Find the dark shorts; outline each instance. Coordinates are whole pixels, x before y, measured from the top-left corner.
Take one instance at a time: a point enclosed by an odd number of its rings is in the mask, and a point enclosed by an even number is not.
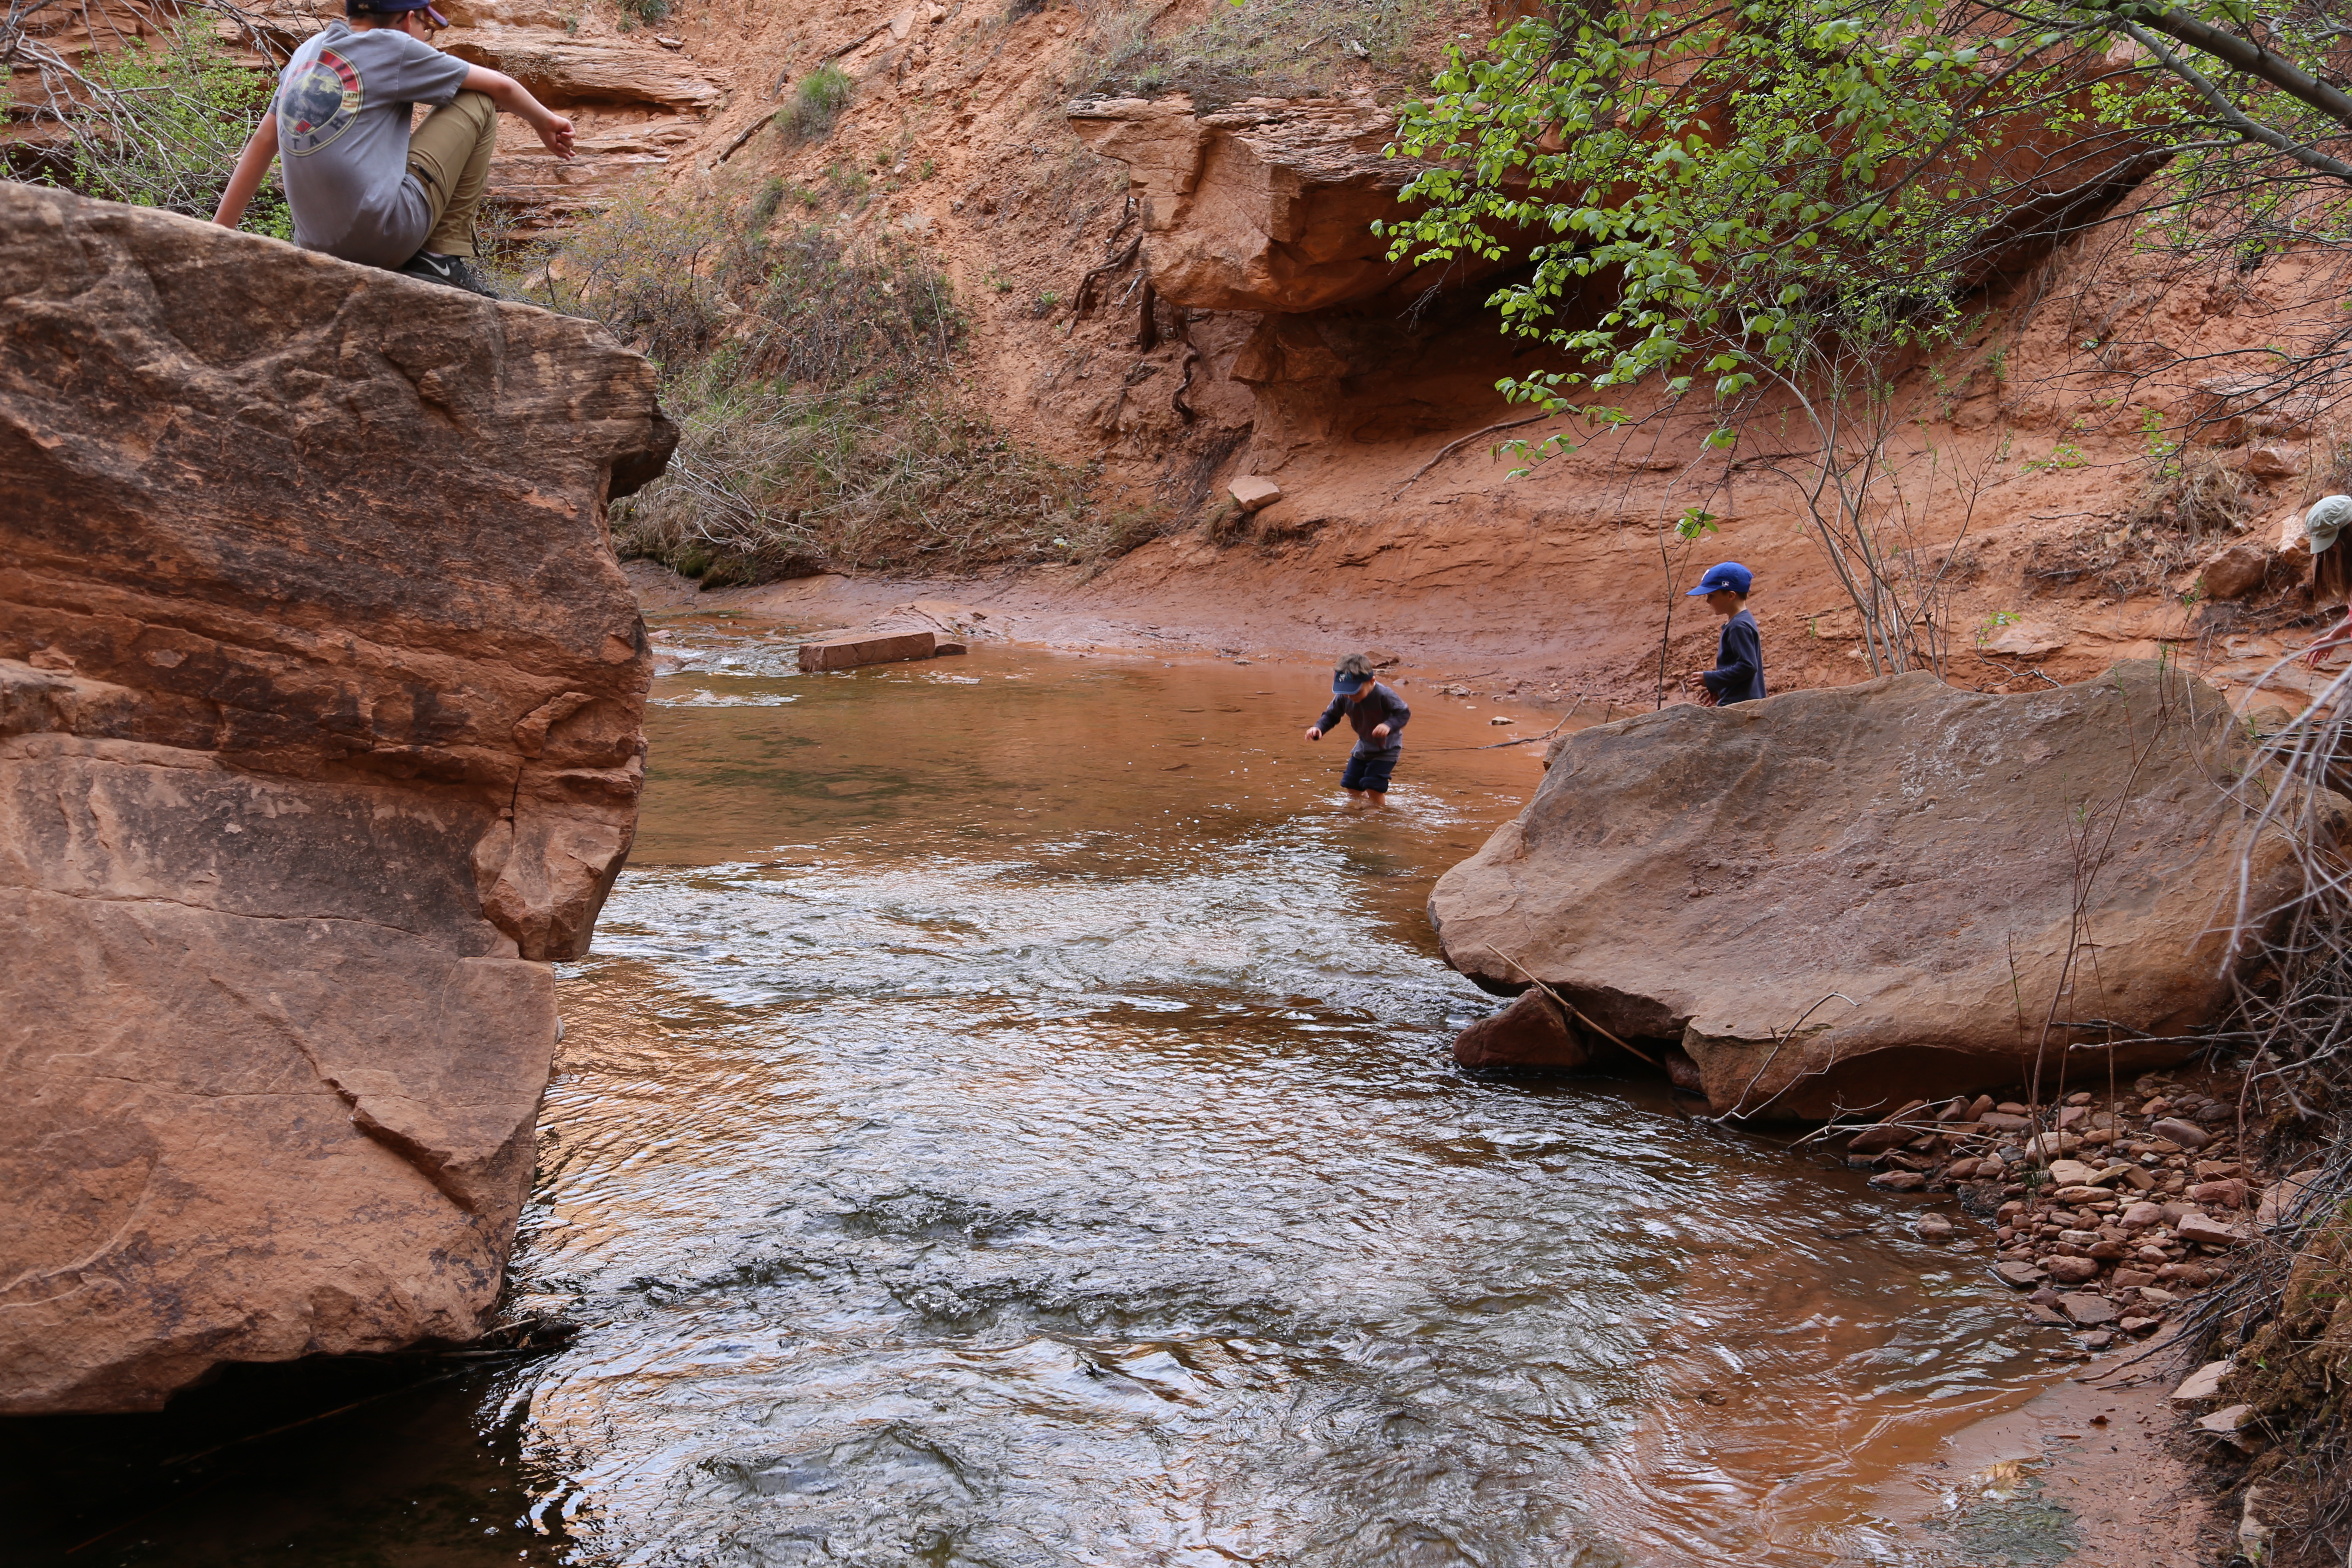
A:
[[[1384,794],[1388,791],[1391,774],[1401,755],[1401,750],[1391,750],[1378,752],[1354,752],[1349,756],[1342,780],[1342,787],[1349,790]]]

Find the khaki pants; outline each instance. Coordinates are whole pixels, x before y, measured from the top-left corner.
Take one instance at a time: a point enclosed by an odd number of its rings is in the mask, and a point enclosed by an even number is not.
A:
[[[436,254],[473,258],[475,220],[484,195],[497,132],[497,111],[492,100],[483,92],[460,91],[451,102],[434,110],[412,133],[407,164],[421,184],[436,221],[422,248]]]

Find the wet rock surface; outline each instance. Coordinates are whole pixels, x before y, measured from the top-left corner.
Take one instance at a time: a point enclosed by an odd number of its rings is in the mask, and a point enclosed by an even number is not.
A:
[[[0,1173],[16,1203],[0,1261],[0,1412],[147,1409],[215,1364],[467,1338],[495,1297],[532,1161],[532,1131],[557,1029],[548,960],[579,954],[635,832],[650,659],[634,604],[604,534],[604,503],[658,472],[675,436],[655,405],[651,368],[582,322],[419,284],[166,215],[0,184],[0,922],[12,961],[0,983]]]
[[[2013,1082],[2029,1071],[2042,1038],[2018,1026],[2018,999],[2067,995],[2067,1016],[2113,1021],[2101,1053],[2127,1073],[2179,1060],[2179,1036],[2210,1019],[2230,994],[2212,919],[2233,881],[2236,839],[2220,784],[2238,753],[2227,703],[2204,683],[2149,662],[2120,664],[2097,679],[2028,696],[1958,691],[1922,673],[1722,709],[1675,707],[1563,736],[1529,807],[1438,882],[1428,905],[1449,962],[1490,990],[1513,994],[1536,977],[1614,1036],[1677,1044],[1697,1065],[1717,1113],[1805,1118]],[[2283,843],[2256,846],[2252,907],[2263,908],[2293,866]],[[2096,822],[2096,864],[2082,879],[2070,847]],[[2083,942],[2101,944],[2095,972],[2071,962]],[[2211,1131],[2193,1123],[2176,1131],[2183,1149]]]

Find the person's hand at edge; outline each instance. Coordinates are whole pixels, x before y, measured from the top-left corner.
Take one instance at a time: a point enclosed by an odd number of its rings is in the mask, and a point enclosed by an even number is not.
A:
[[[1319,741],[1322,731],[1318,727],[1310,727],[1305,731],[1305,739],[1311,742]]]
[[[542,143],[561,160],[571,160],[574,155],[575,131],[572,121],[562,116],[551,113],[543,122],[535,123],[533,127]]]

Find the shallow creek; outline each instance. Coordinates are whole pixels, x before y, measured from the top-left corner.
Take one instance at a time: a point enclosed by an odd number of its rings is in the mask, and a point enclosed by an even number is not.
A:
[[[2019,1403],[2047,1379],[2034,1342],[1972,1251],[1912,1241],[1901,1205],[1778,1146],[1687,1120],[1652,1085],[1482,1083],[1452,1068],[1447,1040],[1493,1004],[1444,967],[1420,910],[1432,879],[1517,809],[1539,773],[1529,747],[1479,749],[1544,722],[1409,686],[1416,710],[1390,810],[1348,811],[1335,787],[1345,742],[1300,740],[1328,686],[1321,668],[1006,651],[832,676],[793,675],[787,639],[720,620],[664,626],[644,824],[590,958],[562,972],[567,1033],[543,1117],[541,1174],[514,1266],[516,1300],[589,1325],[564,1351],[310,1428],[305,1464],[357,1452],[392,1479],[329,1521],[282,1485],[246,1479],[110,1537],[74,1563],[244,1560],[293,1563],[1780,1564],[1915,1561],[1908,1533],[1871,1521],[1874,1491],[1971,1418]]]

